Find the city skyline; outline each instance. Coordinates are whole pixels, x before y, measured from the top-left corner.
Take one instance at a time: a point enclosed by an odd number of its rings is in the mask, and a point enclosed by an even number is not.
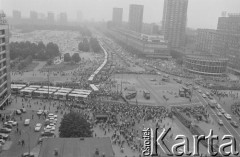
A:
[[[123,21],[128,21],[129,7],[130,4],[137,4],[144,5],[143,23],[161,23],[162,19],[163,9],[163,0],[152,0],[152,4],[145,0],[124,0],[120,1],[114,0],[104,0],[104,4],[102,0],[81,0],[79,1],[75,0],[71,0],[72,3],[67,3],[63,0],[53,0],[49,2],[42,0],[23,0],[19,1],[7,0],[1,0],[2,8],[8,16],[12,16],[12,10],[20,10],[22,13],[22,17],[29,17],[30,8],[38,12],[44,12],[46,15],[48,11],[58,14],[61,12],[67,12],[69,20],[76,20],[76,12],[81,9],[85,20],[89,20],[100,21],[104,20],[107,21],[111,20],[112,16],[112,8],[117,7],[123,8]],[[236,0],[226,1],[228,0],[196,0],[192,1],[190,0],[189,3],[188,10],[187,27],[196,28],[207,28],[216,29],[217,25],[218,17],[220,17],[222,11],[226,11],[230,13],[235,13],[239,12],[238,7],[236,7],[240,5],[240,1]]]

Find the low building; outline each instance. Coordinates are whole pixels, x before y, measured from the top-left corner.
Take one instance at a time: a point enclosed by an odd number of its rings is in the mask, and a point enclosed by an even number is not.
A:
[[[114,157],[114,154],[110,138],[108,137],[104,137],[102,138],[50,138],[44,139],[40,149],[39,156],[37,157],[54,157],[58,156],[65,157]]]
[[[228,59],[218,57],[214,56],[207,55],[203,56],[199,55],[186,55],[185,59],[184,60],[184,70],[196,74],[208,76],[223,76],[226,72]]]
[[[125,29],[111,29],[110,32],[111,35],[117,40],[129,47],[138,55],[148,58],[168,59],[171,58],[169,50],[167,46],[167,41],[165,41],[163,36],[159,36],[149,35],[139,33]]]

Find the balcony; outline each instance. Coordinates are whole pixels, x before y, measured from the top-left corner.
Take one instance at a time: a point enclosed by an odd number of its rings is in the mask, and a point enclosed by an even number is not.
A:
[[[7,73],[5,73],[1,76],[0,77],[0,81],[3,77],[7,76]]]
[[[3,49],[0,53],[0,55],[2,55],[6,53],[5,49],[4,51]]]
[[[0,47],[1,46],[5,45],[5,42],[1,42],[3,43],[0,43]]]
[[[0,72],[4,70],[6,67],[6,65],[4,66],[0,69]]]
[[[6,101],[6,100],[10,98],[11,94],[4,96],[4,98],[0,98],[0,108]],[[7,89],[5,89],[2,93],[1,91],[1,95],[4,94],[5,91],[6,93]]]
[[[6,58],[3,58],[0,60],[0,64],[5,61],[6,61]]]
[[[0,38],[4,38],[5,36],[5,34],[0,34]]]
[[[0,85],[0,90],[7,82],[7,80],[5,81]],[[1,93],[0,95],[1,97]],[[7,88],[6,87],[6,89],[7,89]]]

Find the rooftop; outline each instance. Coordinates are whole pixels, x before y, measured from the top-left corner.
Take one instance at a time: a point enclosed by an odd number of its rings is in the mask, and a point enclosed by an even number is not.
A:
[[[187,58],[198,59],[198,60],[213,61],[227,61],[228,59],[220,57],[209,55],[186,55]]]
[[[109,137],[104,137],[102,138],[50,138],[44,139],[40,150],[39,157],[55,157],[57,156],[53,153],[56,151],[58,152],[58,157],[102,157],[103,153],[106,157],[113,157],[114,155],[110,139]],[[96,150],[98,150],[100,155],[96,155]]]

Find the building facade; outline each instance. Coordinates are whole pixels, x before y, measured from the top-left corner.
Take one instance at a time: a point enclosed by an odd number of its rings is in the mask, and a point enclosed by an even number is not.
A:
[[[209,56],[191,55],[187,55],[184,60],[184,70],[195,74],[209,76],[222,76],[226,73],[227,65],[228,60],[227,59],[214,56]]]
[[[129,18],[128,22],[129,26],[129,29],[136,32],[141,33],[142,29],[143,17],[144,6],[143,5],[131,4],[129,8]]]
[[[163,38],[163,36],[155,36],[143,34],[128,30],[124,29],[112,29],[110,32],[113,37],[125,45],[131,48],[132,52],[135,52],[137,55],[148,58],[163,59],[167,59],[171,58],[169,51],[167,47],[167,43]]]
[[[30,11],[30,20],[34,20],[33,21],[38,19],[38,13],[34,11]]]
[[[212,53],[213,49],[213,43],[215,38],[216,30],[208,29],[198,29],[197,31],[196,46],[196,50],[199,51],[207,52]]]
[[[10,76],[10,67],[9,44],[9,27],[5,19],[5,15],[4,13],[0,13],[0,109],[4,109],[2,108],[9,103],[11,89],[10,85],[11,81]]]
[[[68,20],[67,15],[67,13],[63,12],[59,14],[59,23],[63,25],[67,24]]]
[[[164,39],[168,41],[169,45],[169,47],[173,48],[177,48],[181,47],[185,45],[185,32],[187,21],[187,16],[188,0],[164,0],[164,5],[162,23],[163,31],[164,35]]]
[[[121,26],[122,24],[122,18],[123,12],[123,8],[113,8],[112,23],[113,21],[114,26]]]
[[[51,24],[54,23],[55,17],[54,18],[54,13],[52,12],[48,12],[47,18],[47,22]]]
[[[239,63],[240,57],[240,14],[228,14],[228,16],[223,17],[219,17],[218,21],[218,25],[214,42],[214,44],[213,51],[215,55],[227,57],[229,60],[228,65],[228,69],[233,72],[239,75],[240,73],[240,61]]]
[[[21,19],[21,12],[17,10],[13,10],[12,15],[13,15],[13,19],[19,19],[17,20]]]

